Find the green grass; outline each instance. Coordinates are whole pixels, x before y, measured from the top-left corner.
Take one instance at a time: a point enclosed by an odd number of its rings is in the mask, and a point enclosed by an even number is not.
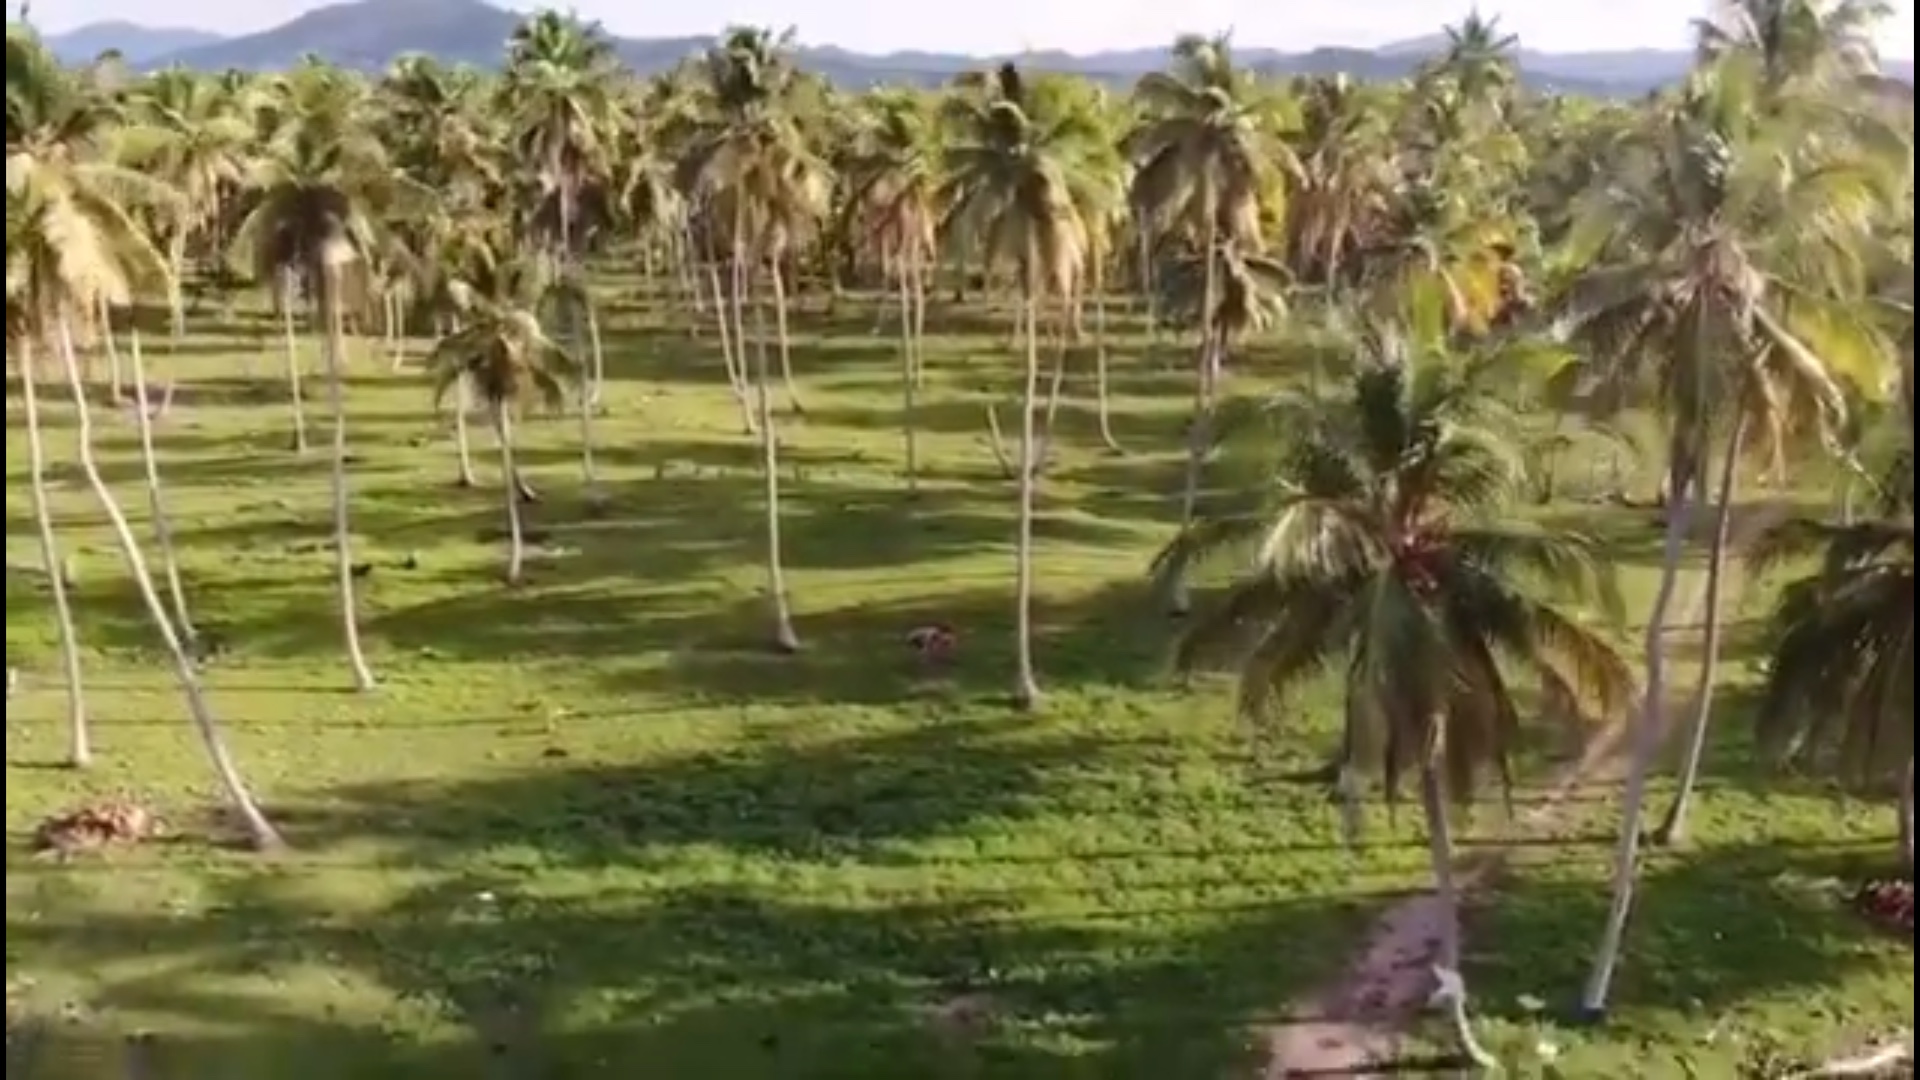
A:
[[[63,704],[51,618],[38,580],[8,572],[8,654],[26,678],[8,713],[8,972],[11,1015],[54,1020],[32,1077],[120,1077],[124,1054],[150,1052],[164,1078],[272,1080],[349,1077],[1206,1077],[1251,1061],[1252,1027],[1334,972],[1375,912],[1428,877],[1415,814],[1379,815],[1360,850],[1343,850],[1323,794],[1276,779],[1326,753],[1331,698],[1304,702],[1291,739],[1255,745],[1232,719],[1225,686],[1180,689],[1164,676],[1167,625],[1144,594],[1143,566],[1169,528],[1185,390],[1176,349],[1145,363],[1138,335],[1117,346],[1115,412],[1128,457],[1101,454],[1084,394],[1066,405],[1040,526],[1042,715],[1010,714],[1011,494],[985,446],[979,387],[1011,385],[1002,314],[929,342],[921,499],[902,492],[894,340],[850,301],[829,318],[817,297],[795,320],[807,418],[784,421],[786,555],[804,654],[767,653],[757,450],[739,434],[710,334],[697,342],[632,304],[608,315],[611,379],[599,458],[613,512],[585,513],[570,420],[530,421],[524,460],[545,496],[529,525],[546,533],[523,589],[504,589],[492,452],[475,433],[482,490],[455,490],[451,445],[419,379],[358,348],[350,387],[356,556],[375,567],[363,586],[363,630],[383,689],[349,693],[331,584],[325,455],[288,455],[273,324],[256,315],[198,331],[170,358],[155,333],[148,352],[182,388],[159,439],[195,616],[228,650],[207,669],[213,700],[251,781],[296,848],[271,862],[220,848],[214,786],[146,620],[71,461],[71,414],[58,394],[49,407],[60,533],[73,553],[99,764],[86,774],[61,771]],[[1736,1052],[1693,1033],[1705,1013],[1810,1044],[1911,1013],[1911,958],[1796,881],[1891,848],[1889,813],[1767,786],[1730,750],[1708,782],[1694,854],[1662,857],[1651,871],[1610,1028],[1582,1035],[1571,1060],[1613,1065],[1679,1051],[1725,1067]],[[1518,991],[1562,999],[1575,989],[1604,907],[1611,792],[1595,789],[1555,844],[1531,854],[1473,924],[1474,981],[1492,1011],[1514,1018]],[[94,796],[124,791],[164,812],[173,840],[57,863],[27,855],[26,837],[41,818]],[[1550,506],[1612,536],[1641,611],[1656,555],[1645,513]],[[137,529],[146,523],[131,423],[102,407],[101,454]],[[16,405],[8,423],[8,561],[36,564]],[[917,671],[901,636],[932,618],[960,629],[959,662],[939,679]],[[1565,753],[1565,733],[1547,733],[1536,757]],[[1489,806],[1467,836],[1499,826]]]

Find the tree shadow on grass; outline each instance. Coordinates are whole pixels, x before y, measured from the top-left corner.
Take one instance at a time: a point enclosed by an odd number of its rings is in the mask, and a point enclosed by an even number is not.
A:
[[[149,1080],[326,1080],[398,1077],[458,1080],[718,1076],[775,1080],[1211,1077],[1245,1061],[1248,1022],[1315,979],[1372,905],[1348,898],[1308,899],[1143,928],[1064,924],[970,902],[821,902],[744,886],[705,885],[554,900],[523,893],[510,881],[444,878],[362,915],[313,908],[285,887],[226,885],[215,913],[198,918],[64,913],[9,924],[10,950],[29,965],[54,965],[95,982],[84,1005],[94,1022],[59,1024],[19,1080],[122,1080],[120,1036],[135,1018],[152,1031]],[[390,1013],[344,1012],[232,990],[234,972],[273,974],[318,958]],[[155,976],[101,974],[133,955]],[[437,1027],[451,1037],[429,1044],[419,1029]]]

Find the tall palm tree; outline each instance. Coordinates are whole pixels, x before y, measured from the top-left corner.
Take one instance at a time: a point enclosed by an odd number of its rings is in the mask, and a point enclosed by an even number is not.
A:
[[[948,145],[941,203],[948,208],[942,229],[952,244],[972,249],[987,266],[1011,262],[1020,282],[1025,360],[1019,465],[1016,553],[1016,662],[1014,700],[1017,708],[1031,709],[1041,697],[1032,654],[1033,527],[1038,445],[1035,426],[1039,392],[1039,311],[1044,298],[1074,296],[1085,265],[1087,230],[1074,201],[1071,178],[1083,144],[1085,118],[1075,112],[1060,116],[1033,115],[1026,80],[1012,64],[1005,64],[996,72],[988,94],[953,98],[949,121],[957,139]]]
[[[1408,771],[1417,773],[1437,890],[1450,915],[1437,962],[1455,968],[1459,955],[1448,805],[1469,798],[1480,775],[1491,767],[1505,781],[1522,720],[1510,681],[1521,672],[1605,714],[1624,709],[1632,694],[1632,673],[1611,645],[1555,600],[1618,614],[1619,599],[1609,571],[1585,539],[1501,523],[1525,476],[1520,457],[1500,434],[1514,420],[1494,390],[1520,370],[1512,353],[1458,355],[1434,341],[1411,340],[1390,325],[1371,328],[1344,392],[1323,398],[1288,394],[1227,434],[1229,447],[1253,453],[1266,475],[1246,497],[1252,508],[1197,521],[1160,555],[1155,569],[1164,576],[1221,553],[1252,554],[1226,595],[1189,625],[1176,653],[1187,671],[1223,662],[1238,675],[1240,710],[1255,720],[1272,720],[1285,696],[1329,669],[1342,673],[1346,723],[1337,760],[1340,789],[1352,807],[1363,771],[1379,775],[1391,800]]]
[[[1664,632],[1691,507],[1704,493],[1703,474],[1717,425],[1724,430],[1719,517],[1709,563],[1707,640],[1693,744],[1682,777],[1682,796],[1691,791],[1711,700],[1719,636],[1718,599],[1738,460],[1752,440],[1776,445],[1797,428],[1829,429],[1845,408],[1838,380],[1870,384],[1881,354],[1860,304],[1846,296],[1859,277],[1856,249],[1880,200],[1872,173],[1850,162],[1802,163],[1769,141],[1792,138],[1791,128],[1757,130],[1749,123],[1753,86],[1733,67],[1703,73],[1618,157],[1620,177],[1609,182],[1577,231],[1571,261],[1594,266],[1574,282],[1562,325],[1586,337],[1592,350],[1616,364],[1618,378],[1659,387],[1658,406],[1667,417],[1667,518],[1662,579],[1645,635],[1646,689],[1627,786],[1613,905],[1587,990],[1586,1007],[1603,1009],[1631,902],[1647,770],[1664,726],[1659,715],[1665,691]],[[1681,801],[1670,830],[1677,835],[1686,809]]]
[[[462,325],[438,343],[427,360],[437,403],[452,389],[471,387],[488,409],[501,459],[502,488],[507,506],[509,550],[505,580],[516,587],[522,580],[524,546],[513,427],[514,417],[530,403],[556,409],[564,406],[568,388],[578,382],[581,373],[573,358],[543,331],[536,313],[538,301],[543,292],[540,269],[530,265],[496,265],[490,279],[481,285]]]
[[[370,692],[376,685],[360,641],[352,568],[351,517],[347,470],[348,445],[343,366],[345,349],[344,312],[363,283],[364,255],[374,246],[368,205],[373,186],[388,175],[381,151],[356,125],[356,107],[336,97],[290,122],[265,146],[250,178],[255,204],[234,235],[234,253],[263,281],[302,282],[312,296],[322,339],[333,417],[332,495],[335,558],[344,642],[355,688]]]
[[[1698,49],[1704,58],[1717,59],[1730,54],[1748,54],[1760,60],[1765,88],[1776,94],[1799,82],[1822,80],[1834,75],[1851,76],[1870,74],[1878,70],[1878,50],[1874,43],[1875,32],[1892,15],[1893,5],[1885,0],[1716,0],[1707,16],[1693,22]]]
[[[746,336],[742,311],[764,268],[772,292],[783,375],[787,375],[790,403],[798,408],[785,358],[790,350],[783,265],[792,247],[808,238],[827,209],[828,189],[824,169],[809,147],[790,105],[797,84],[787,53],[791,41],[758,29],[736,28],[705,59],[704,113],[686,134],[686,149],[679,168],[684,187],[702,208],[709,228],[726,240],[732,277],[733,341],[743,361]],[[781,548],[777,433],[773,417],[762,299],[755,293],[755,399],[765,492],[769,590],[774,625],[773,646],[784,653],[798,650],[799,641],[790,613]]]
[[[1899,830],[1901,857],[1910,874],[1914,859],[1913,717],[1915,584],[1912,451],[1903,451],[1879,485],[1880,516],[1843,525],[1796,519],[1775,527],[1757,542],[1749,557],[1759,572],[1790,559],[1818,555],[1819,568],[1791,581],[1779,592],[1771,622],[1771,648],[1757,722],[1761,744],[1780,758],[1828,764],[1849,782],[1872,783],[1900,771]]]
[[[1228,37],[1182,36],[1173,47],[1173,70],[1144,75],[1134,91],[1145,116],[1127,141],[1136,168],[1128,201],[1149,224],[1146,231],[1173,232],[1192,241],[1201,252],[1212,252],[1226,239],[1258,246],[1262,193],[1274,189],[1265,179],[1275,160],[1290,160],[1284,146],[1274,139],[1270,106],[1249,75],[1234,66]],[[1196,348],[1194,414],[1189,427],[1188,463],[1181,498],[1182,527],[1193,521],[1219,375],[1205,325],[1195,324],[1202,337]],[[1168,580],[1170,606],[1175,614],[1185,614],[1190,603],[1182,578]],[[1199,261],[1209,274],[1200,308],[1211,311],[1215,305],[1211,272],[1217,260],[1207,255]]]
[[[1466,101],[1475,104],[1503,105],[1507,94],[1516,83],[1518,74],[1514,54],[1519,44],[1517,36],[1501,32],[1499,17],[1486,18],[1477,9],[1469,12],[1459,25],[1444,28],[1446,45],[1434,68],[1449,77]]]
[[[877,250],[894,279],[899,303],[902,373],[902,417],[906,478],[909,494],[917,494],[918,478],[916,394],[922,378],[921,335],[924,324],[926,276],[933,258],[940,215],[937,130],[924,98],[906,91],[880,91],[868,96],[869,119],[846,170],[850,190],[846,205],[866,243]]]

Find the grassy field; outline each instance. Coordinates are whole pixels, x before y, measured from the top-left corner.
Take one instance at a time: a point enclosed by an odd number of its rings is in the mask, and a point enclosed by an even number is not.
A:
[[[69,407],[51,402],[60,530],[81,571],[76,595],[100,761],[90,773],[61,772],[63,702],[53,628],[40,582],[9,569],[6,647],[24,682],[8,709],[8,975],[11,1018],[46,1021],[38,1038],[9,1038],[9,1078],[120,1078],[129,1054],[151,1058],[149,1076],[203,1080],[460,1077],[1210,1077],[1252,1062],[1258,1023],[1333,973],[1375,912],[1428,877],[1416,813],[1377,814],[1363,846],[1344,850],[1323,793],[1277,780],[1326,753],[1331,698],[1306,703],[1289,739],[1256,745],[1232,718],[1224,685],[1179,689],[1165,674],[1168,625],[1145,596],[1144,565],[1170,528],[1186,387],[1173,349],[1146,363],[1137,330],[1116,348],[1116,425],[1130,455],[1101,454],[1084,393],[1066,404],[1040,532],[1042,715],[1009,713],[1013,495],[986,448],[980,388],[1012,386],[1002,315],[934,306],[921,497],[907,500],[899,473],[896,341],[864,304],[810,298],[795,323],[806,418],[784,420],[787,561],[805,652],[787,659],[766,653],[757,450],[738,430],[713,346],[633,304],[609,312],[610,383],[599,458],[612,513],[585,513],[571,421],[530,421],[524,461],[544,497],[530,524],[544,535],[524,589],[500,586],[502,514],[489,443],[475,433],[482,489],[457,490],[448,435],[417,372],[390,373],[375,344],[356,346],[349,397],[366,640],[383,689],[351,694],[333,612],[325,454],[288,455],[275,326],[263,313],[200,325],[172,356],[156,335],[148,351],[181,390],[158,438],[195,615],[228,649],[207,669],[214,700],[249,777],[296,850],[272,861],[221,849],[212,777],[97,509],[76,480]],[[1737,700],[1727,709],[1691,852],[1654,858],[1608,1029],[1556,1035],[1566,1075],[1682,1075],[1725,1076],[1761,1033],[1810,1049],[1912,1018],[1912,956],[1854,921],[1824,883],[1890,860],[1891,813],[1760,780],[1742,759]],[[1613,792],[1592,788],[1553,842],[1527,852],[1471,920],[1469,977],[1505,1046],[1534,1041],[1518,994],[1564,1002],[1576,989],[1605,907]],[[29,856],[26,837],[45,815],[111,793],[133,794],[166,815],[172,840],[60,862]],[[1609,535],[1643,613],[1658,541],[1644,513],[1569,503],[1546,508]],[[102,457],[138,528],[146,522],[132,423],[102,407]],[[8,562],[36,564],[17,404],[9,404]],[[939,679],[918,671],[902,635],[930,619],[960,630],[958,663]],[[1533,757],[1565,755],[1573,739],[1547,732]],[[1467,829],[1467,842],[1499,827],[1490,804]]]

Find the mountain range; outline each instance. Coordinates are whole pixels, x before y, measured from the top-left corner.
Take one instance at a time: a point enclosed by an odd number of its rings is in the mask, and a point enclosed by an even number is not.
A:
[[[490,66],[500,63],[506,40],[524,16],[478,0],[351,0],[317,8],[266,31],[231,37],[194,29],[156,28],[121,22],[94,24],[48,37],[47,44],[66,62],[87,62],[112,49],[130,66],[143,70],[177,65],[200,70],[272,70],[288,67],[310,54],[345,67],[378,72],[404,53],[424,53],[446,62]],[[1012,58],[1029,68],[1075,74],[1123,85],[1167,64],[1165,47],[1079,54],[1044,50],[1007,58],[915,51],[871,55],[834,47],[802,45],[796,62],[844,87],[858,88],[883,83],[937,85],[960,73]],[[1516,58],[1524,82],[1537,89],[1601,96],[1633,96],[1680,78],[1692,61],[1684,51],[1645,49],[1599,52],[1549,53],[1522,49]],[[1398,80],[1444,48],[1445,38],[1432,36],[1372,49],[1325,46],[1300,53],[1241,46],[1235,50],[1239,63],[1267,75],[1346,75],[1365,80]],[[621,60],[643,74],[662,71],[709,46],[711,37],[615,38],[611,40]],[[1886,75],[1912,85],[1912,60],[1888,61]]]

